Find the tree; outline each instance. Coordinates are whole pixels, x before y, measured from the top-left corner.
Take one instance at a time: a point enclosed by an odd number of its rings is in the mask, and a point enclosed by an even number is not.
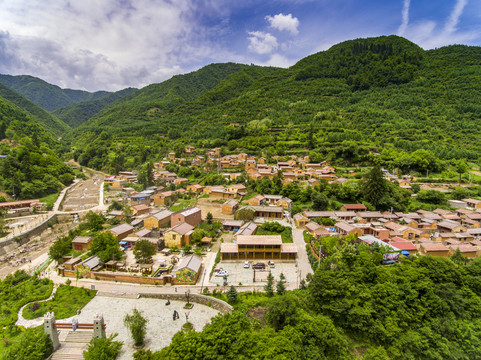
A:
[[[123,209],[123,205],[119,202],[115,200],[113,200],[111,204],[109,206],[107,210],[107,212],[109,212],[113,210],[115,210],[119,211]]]
[[[461,178],[464,173],[469,169],[469,166],[467,165],[465,160],[460,160],[456,162],[455,167],[456,172],[459,174],[459,183],[461,183]]]
[[[129,330],[131,334],[134,341],[135,346],[141,347],[143,343],[146,333],[146,328],[148,320],[142,316],[142,312],[141,314],[135,307],[132,314],[126,314],[124,318],[124,324]]]
[[[119,341],[113,341],[118,334],[113,334],[107,338],[93,338],[90,342],[89,346],[83,354],[84,360],[115,360],[122,347],[123,343]]]
[[[105,220],[102,215],[96,213],[92,211],[88,211],[86,215],[88,227],[93,231],[98,231],[102,229],[105,222]]]
[[[250,221],[254,219],[254,215],[255,213],[254,211],[250,209],[245,208],[237,211],[235,215],[236,219],[239,220]]]
[[[230,304],[235,304],[238,300],[238,294],[236,289],[232,284],[227,293],[226,292],[227,299]]]
[[[139,263],[149,263],[156,251],[156,247],[153,243],[148,240],[140,240],[136,242],[133,252],[136,259]]]
[[[104,263],[110,260],[120,260],[123,254],[121,249],[115,236],[110,232],[104,232],[94,237],[91,248],[92,253],[98,256]]]
[[[269,297],[274,295],[274,290],[273,286],[274,278],[270,270],[269,273],[267,277],[267,283],[264,288],[264,289]]]
[[[36,328],[27,328],[10,347],[8,347],[4,354],[4,359],[39,360],[46,359],[51,353],[53,349],[51,341],[47,334],[42,329]]]
[[[280,276],[280,280],[277,282],[276,287],[276,292],[278,295],[282,295],[284,294],[286,290],[285,285],[285,281],[286,283],[285,277],[283,273],[281,273]]]
[[[143,165],[139,171],[138,178],[138,183],[143,185],[144,189],[152,185],[153,183],[153,164],[152,162],[148,162]]]
[[[384,180],[383,174],[379,165],[375,165],[372,169],[366,176],[364,181],[362,185],[362,193],[365,200],[377,208],[383,202],[383,198],[388,195],[389,189],[386,178]]]
[[[327,210],[329,204],[329,200],[325,194],[317,192],[318,191],[313,191],[311,195],[311,199],[313,203],[313,209],[318,211],[323,210]]]
[[[213,216],[211,212],[208,212],[206,218],[208,224],[211,224],[213,220]]]
[[[68,236],[64,237],[58,238],[50,248],[49,251],[49,256],[55,260],[57,261],[61,259],[62,259],[62,257],[68,254],[72,248],[72,239]]]
[[[268,310],[266,314],[266,320],[277,332],[283,328],[288,325],[294,326],[297,321],[297,309],[299,305],[296,297],[291,294],[286,294],[285,296],[279,297],[275,297],[274,299],[270,299],[267,306]]]

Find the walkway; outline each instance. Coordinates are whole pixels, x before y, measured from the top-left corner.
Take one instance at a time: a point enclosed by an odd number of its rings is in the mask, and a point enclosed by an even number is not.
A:
[[[30,320],[25,319],[23,316],[23,309],[29,305],[35,302],[39,303],[48,301],[52,299],[58,287],[57,285],[54,285],[52,292],[50,297],[44,300],[41,300],[28,303],[20,308],[19,312],[18,313],[18,318],[15,324],[15,325],[20,326],[22,326],[26,328],[35,327],[42,325],[43,325],[43,316]]]
[[[308,258],[306,248],[306,244],[304,240],[303,233],[304,229],[297,229],[293,228],[293,242],[296,244],[298,253],[298,267],[301,273],[301,279],[305,279],[308,273],[313,274],[313,271]]]

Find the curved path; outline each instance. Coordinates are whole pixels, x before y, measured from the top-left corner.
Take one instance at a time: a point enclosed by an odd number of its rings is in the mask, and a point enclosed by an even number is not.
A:
[[[36,327],[40,325],[43,325],[43,316],[30,320],[25,319],[23,316],[23,309],[27,306],[33,303],[38,302],[36,303],[44,302],[48,301],[52,299],[58,287],[59,286],[54,284],[54,286],[51,295],[47,299],[43,300],[35,301],[28,303],[21,307],[18,313],[18,318],[15,324],[16,325],[26,327],[24,328]]]

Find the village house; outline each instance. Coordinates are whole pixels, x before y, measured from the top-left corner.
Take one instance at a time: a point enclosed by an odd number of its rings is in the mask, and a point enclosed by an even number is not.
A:
[[[481,209],[481,200],[468,198],[469,199],[462,199],[467,205],[467,207],[474,209]]]
[[[284,210],[282,207],[274,206],[250,206],[250,205],[243,208],[248,209],[249,209],[254,211],[254,217],[260,217],[265,218],[270,220],[281,219],[284,217]]]
[[[246,187],[242,184],[235,184],[233,185],[229,185],[228,188],[228,192],[240,195],[242,195],[246,193]]]
[[[283,244],[280,235],[242,235],[237,237],[237,243],[221,243],[221,256],[223,260],[289,260],[294,261],[297,256],[297,248],[295,244]]]
[[[201,194],[204,188],[204,187],[198,184],[193,184],[195,185],[191,185],[187,186],[187,191],[189,191],[195,194]]]
[[[170,222],[171,216],[173,213],[167,209],[163,209],[152,213],[147,217],[144,220],[144,227],[147,229],[152,230],[170,226]]]
[[[363,204],[345,204],[339,209],[342,211],[367,211],[367,207]]]
[[[124,212],[121,210],[113,210],[108,213],[108,217],[115,218],[119,220],[123,220],[125,215],[124,216]]]
[[[112,233],[119,241],[123,239],[129,235],[134,232],[134,227],[129,224],[125,223],[111,228],[108,231]]]
[[[352,235],[354,235],[358,237],[364,235],[363,231],[359,228],[350,224],[343,222],[337,222],[335,225],[336,232],[343,236]]]
[[[305,216],[300,213],[293,215],[293,220],[295,221],[296,227],[300,227],[301,228],[306,226],[306,225],[309,221],[309,219],[305,217]]]
[[[141,205],[137,205],[131,206],[132,213],[134,216],[138,216],[142,215],[147,214],[151,211],[150,207],[144,204],[139,204]]]
[[[78,250],[83,251],[89,249],[90,249],[93,239],[92,237],[78,236],[76,236],[72,241],[72,247],[74,250]]]
[[[419,245],[419,250],[420,254],[425,255],[437,256],[442,257],[449,257],[450,255],[450,249],[441,243],[423,243]]]
[[[263,195],[259,194],[248,200],[248,204],[252,206],[261,206],[263,205],[265,201],[265,197]]]
[[[166,191],[154,195],[153,197],[154,205],[157,206],[162,206],[169,205],[175,202],[176,198],[175,192],[171,191]]]
[[[236,240],[237,238],[237,236],[244,235],[254,235],[256,232],[258,227],[257,226],[254,222],[250,221],[251,222],[247,222],[241,226],[238,232],[234,233],[233,239]]]
[[[438,229],[442,232],[462,233],[467,232],[467,228],[456,222],[448,220],[444,220],[437,224]]]
[[[237,208],[239,204],[238,200],[230,199],[223,204],[221,209],[223,214],[233,214]]]
[[[288,198],[284,197],[283,197],[276,202],[276,206],[279,206],[287,210],[290,209],[292,202],[292,200]]]
[[[200,224],[202,220],[201,215],[201,209],[200,209],[196,207],[191,207],[193,208],[188,208],[175,213],[171,215],[171,226],[174,227],[177,225],[184,223],[187,223],[193,226],[196,226]]]
[[[244,221],[242,220],[224,220],[222,224],[225,231],[239,231],[242,226],[244,223]]]
[[[189,245],[191,236],[194,230],[194,226],[184,222],[169,229],[164,233],[164,242],[165,246],[170,248],[175,247],[180,248],[185,245]]]
[[[201,272],[202,264],[202,257],[195,255],[190,255],[183,258],[178,264],[178,268],[175,274],[175,285],[179,284],[180,285],[195,285],[199,276]]]

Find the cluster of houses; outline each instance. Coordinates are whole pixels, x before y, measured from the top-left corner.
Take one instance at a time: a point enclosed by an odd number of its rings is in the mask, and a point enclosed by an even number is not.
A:
[[[338,179],[335,173],[335,169],[326,161],[319,163],[311,163],[309,156],[299,157],[291,154],[289,161],[278,161],[280,156],[274,156],[275,164],[267,164],[267,160],[262,157],[258,157],[244,153],[232,155],[221,156],[219,147],[206,153],[206,157],[197,155],[194,156],[195,148],[191,146],[187,146],[184,151],[190,158],[177,158],[174,152],[168,153],[168,159],[154,163],[154,180],[161,181],[168,185],[173,184],[178,186],[187,185],[189,179],[180,177],[176,174],[167,170],[168,166],[172,162],[180,163],[198,168],[204,165],[208,165],[212,168],[217,168],[228,181],[232,181],[241,176],[241,171],[245,170],[247,174],[251,179],[256,180],[261,179],[266,177],[271,179],[282,171],[283,184],[285,185],[291,182],[307,180],[307,184],[314,185],[321,179],[325,179],[329,181],[333,181],[337,180],[342,181],[346,179]],[[137,183],[137,171],[122,171],[116,176],[106,177],[105,182],[111,185],[112,188],[122,189],[129,183]]]
[[[369,236],[392,246],[401,251],[406,251],[417,254],[449,257],[458,249],[466,257],[473,258],[481,255],[481,201],[474,199],[463,199],[468,208],[462,208],[451,210],[437,209],[433,211],[420,210],[410,213],[368,211],[363,204],[345,204],[340,211],[308,211],[294,215],[293,219],[298,227],[305,228],[313,237],[355,235],[359,238]],[[323,226],[318,223],[330,223],[335,224],[331,226]],[[331,219],[331,221],[322,221],[322,219]]]

